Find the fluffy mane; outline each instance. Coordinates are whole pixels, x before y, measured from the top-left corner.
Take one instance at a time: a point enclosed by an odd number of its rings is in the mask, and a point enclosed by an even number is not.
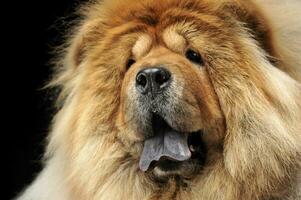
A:
[[[63,105],[54,119],[47,149],[45,168],[34,184],[24,194],[25,199],[54,199],[58,200],[77,199],[103,200],[108,199],[143,199],[147,200],[166,199],[190,200],[199,199],[221,199],[225,200],[244,199],[299,199],[300,195],[299,187],[301,160],[301,40],[300,3],[296,0],[282,1],[278,0],[270,1],[256,0],[251,4],[236,0],[231,1],[191,0],[142,1],[134,0],[107,0],[87,3],[81,10],[81,19],[72,32],[59,62],[59,69],[50,85],[61,89],[60,105]],[[132,156],[119,140],[117,136],[122,130],[114,125],[121,100],[120,91],[123,73],[113,65],[122,62],[127,55],[121,55],[119,59],[106,53],[116,34],[125,28],[121,24],[126,20],[142,19],[151,24],[155,23],[150,16],[163,13],[176,6],[180,15],[186,13],[188,6],[191,12],[198,10],[205,10],[212,13],[218,13],[229,5],[231,8],[253,6],[243,11],[262,16],[269,27],[268,38],[274,53],[270,53],[256,36],[249,31],[254,27],[245,26],[249,21],[240,21],[242,30],[237,38],[243,57],[236,55],[234,51],[227,52],[227,61],[216,59],[212,61],[212,68],[208,71],[212,78],[213,86],[219,98],[222,111],[225,117],[226,131],[223,141],[223,152],[215,154],[201,173],[191,180],[183,181],[175,178],[164,184],[153,183],[138,167],[139,157]],[[102,40],[106,29],[111,29],[111,35]],[[96,53],[101,48],[101,61],[95,59]],[[36,185],[45,185],[44,190]],[[141,9],[141,13],[134,12]],[[108,64],[111,59],[114,63]],[[88,67],[90,71],[84,69]]]

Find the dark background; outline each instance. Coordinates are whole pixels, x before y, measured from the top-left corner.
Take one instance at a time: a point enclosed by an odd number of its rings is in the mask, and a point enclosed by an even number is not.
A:
[[[40,160],[44,150],[44,145],[50,122],[54,112],[53,100],[54,96],[51,91],[40,90],[50,78],[51,67],[48,63],[52,56],[50,53],[54,47],[61,43],[63,34],[67,26],[64,26],[64,21],[69,21],[74,18],[72,14],[80,2],[77,0],[44,0],[32,1],[11,1],[10,5],[1,5],[1,12],[6,14],[1,23],[1,31],[4,36],[2,39],[2,50],[1,75],[2,84],[1,99],[5,101],[2,104],[2,123],[1,136],[4,160],[3,165],[8,169],[2,170],[2,180],[4,187],[4,197],[2,194],[0,199],[10,199],[20,192],[24,187],[32,181],[35,176],[41,169],[41,165]]]

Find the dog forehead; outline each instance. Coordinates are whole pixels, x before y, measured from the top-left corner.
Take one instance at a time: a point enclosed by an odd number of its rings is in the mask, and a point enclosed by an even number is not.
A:
[[[150,49],[152,45],[153,39],[152,41],[152,37],[149,34],[145,33],[143,34],[141,34],[138,38],[132,49],[132,53],[135,58],[139,58],[146,54]]]
[[[181,53],[186,48],[187,44],[187,42],[185,38],[181,35],[175,31],[173,27],[168,27],[164,29],[160,35],[160,39],[163,43],[159,45],[165,46],[172,51]],[[154,47],[154,37],[150,34],[152,33],[144,33],[140,35],[139,35],[132,49],[132,53],[133,57],[137,58],[141,58],[142,57],[151,51],[152,47]]]
[[[167,27],[163,32],[162,37],[163,41],[168,48],[175,52],[179,52],[179,53],[183,51],[186,47],[187,46],[187,42],[185,38],[175,30],[173,26],[169,27]]]

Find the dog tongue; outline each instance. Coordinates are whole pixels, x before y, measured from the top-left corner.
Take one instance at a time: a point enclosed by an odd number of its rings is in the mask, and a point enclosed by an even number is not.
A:
[[[183,161],[189,159],[191,156],[191,152],[190,152],[185,134],[172,130],[163,133],[157,134],[153,137],[145,141],[143,151],[140,159],[139,166],[142,171],[147,171],[152,161],[159,161],[162,156],[167,157],[173,160],[179,161]]]

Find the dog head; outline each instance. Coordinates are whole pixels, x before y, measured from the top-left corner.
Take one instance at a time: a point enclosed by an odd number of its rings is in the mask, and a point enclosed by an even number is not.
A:
[[[68,121],[68,134],[64,134],[64,144],[72,158],[70,163],[72,174],[78,174],[87,168],[82,166],[93,166],[91,171],[99,172],[103,166],[108,174],[121,173],[120,169],[135,169],[140,177],[147,176],[161,181],[176,177],[185,180],[198,179],[206,182],[214,182],[215,173],[222,173],[230,182],[245,185],[255,185],[248,190],[260,191],[277,188],[279,183],[284,181],[283,172],[292,173],[296,168],[296,160],[300,152],[300,144],[294,132],[300,129],[300,112],[296,112],[301,106],[295,100],[300,94],[297,82],[287,74],[285,69],[276,58],[280,54],[274,45],[272,31],[268,22],[253,3],[241,1],[192,1],[170,0],[162,1],[107,1],[85,6],[83,23],[74,32],[64,60],[68,67],[54,80],[63,87],[62,94],[65,100],[61,118]],[[101,174],[80,181],[98,185],[103,179]]]

